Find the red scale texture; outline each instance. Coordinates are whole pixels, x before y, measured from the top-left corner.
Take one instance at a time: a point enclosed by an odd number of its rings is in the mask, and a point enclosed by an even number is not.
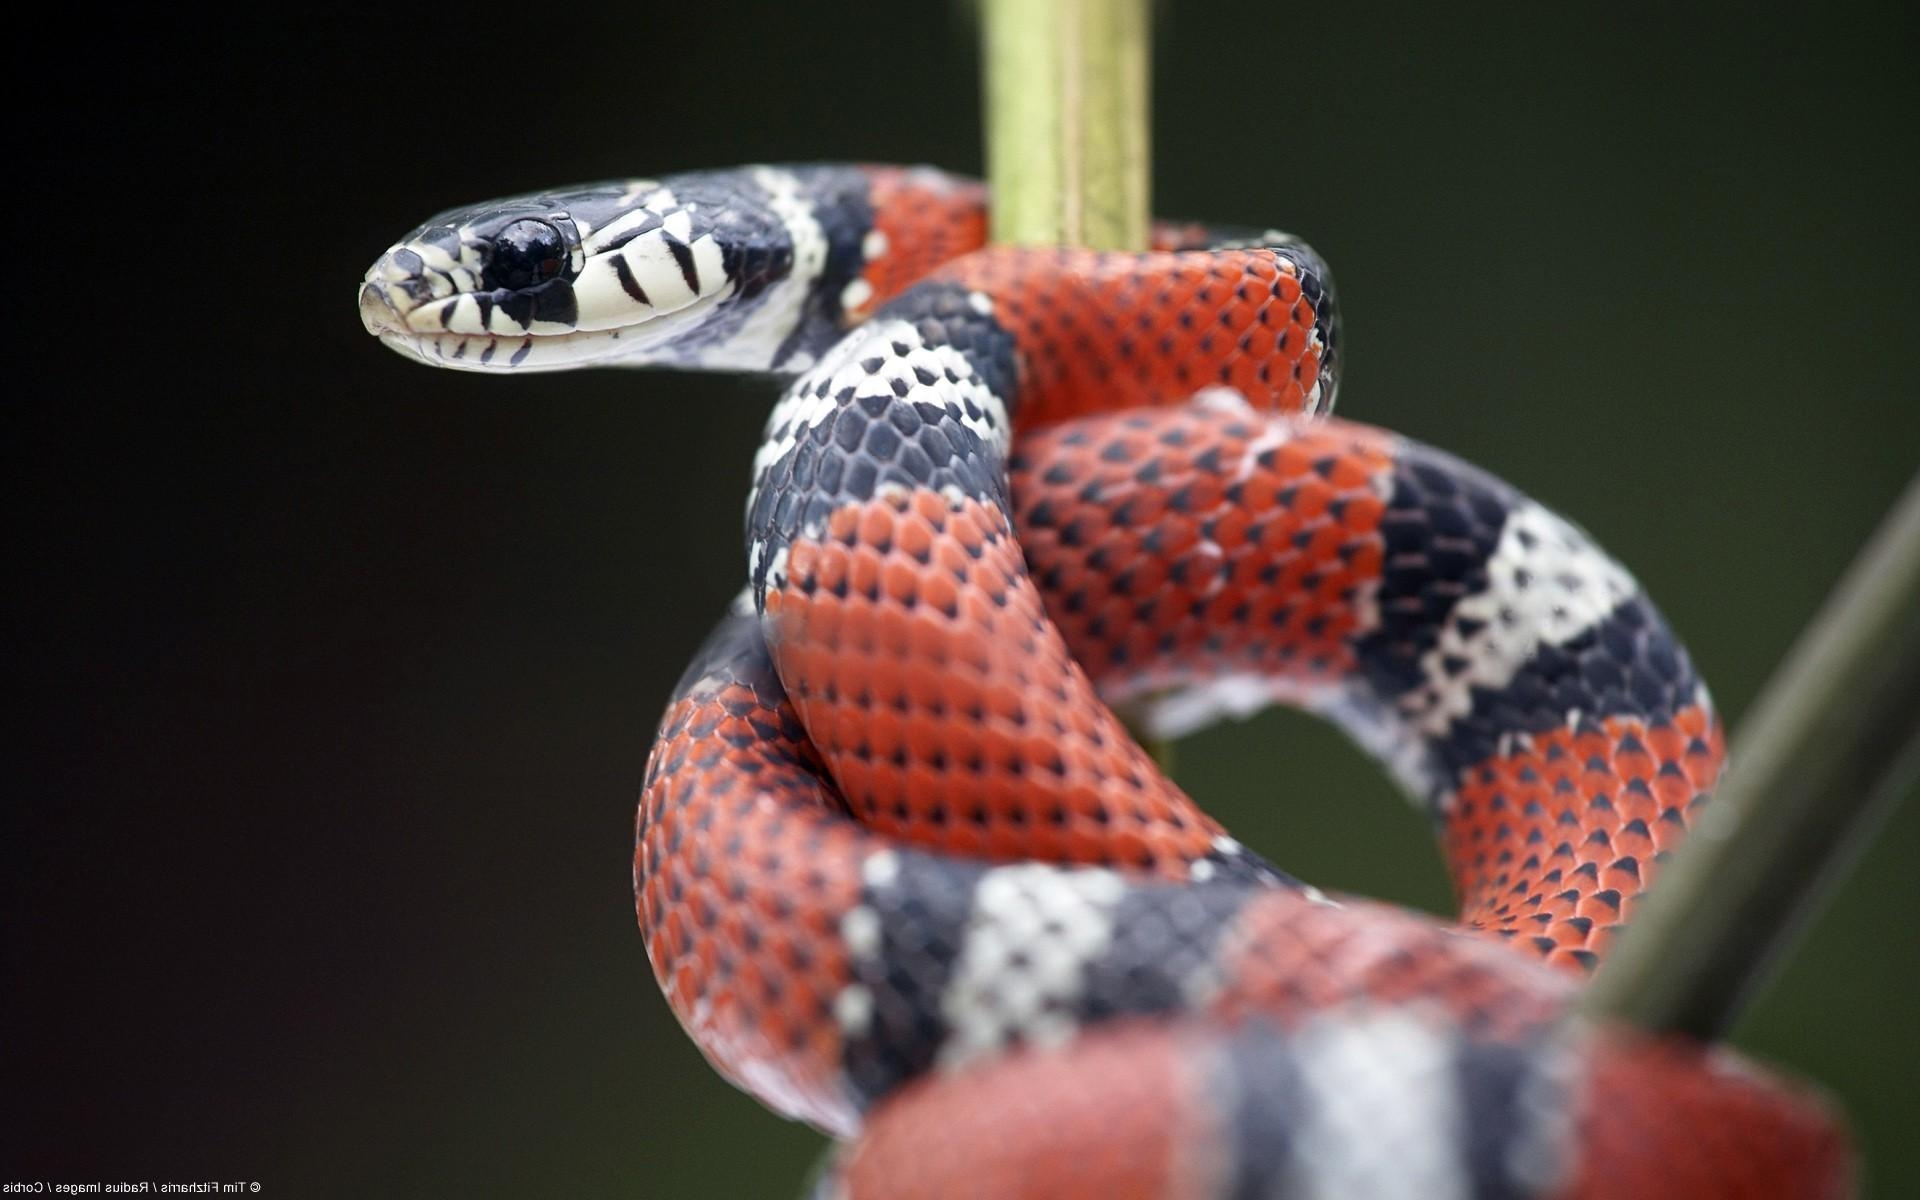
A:
[[[1359,599],[1379,576],[1384,548],[1377,530],[1393,451],[1390,435],[1354,424],[1184,408],[1065,423],[1028,434],[1013,457],[1015,522],[1032,568],[1049,593],[1049,609],[1073,654],[1105,692],[1133,693],[1248,671],[1309,687],[1343,680],[1354,665],[1348,640],[1360,622]]]
[[[1058,1055],[1021,1053],[985,1072],[971,1072],[914,1084],[888,1101],[843,1165],[843,1183],[851,1200],[1149,1200],[1214,1194],[1210,1162],[1218,1158],[1221,1135],[1205,1121],[1207,1094],[1195,1067],[1205,1061],[1200,1040],[1139,1023],[1104,1029]]]
[[[834,513],[821,539],[792,545],[787,585],[768,593],[769,640],[796,708],[855,815],[879,833],[925,848],[991,859],[1101,864],[1185,879],[1187,864],[1207,853],[1220,828],[1158,770],[1103,704],[1049,622],[1001,512],[976,500],[951,503],[929,491],[888,495]]]
[[[1576,1176],[1562,1194],[1566,1200],[1600,1200],[1666,1197],[1705,1200],[1836,1200],[1852,1193],[1851,1151],[1836,1116],[1810,1091],[1761,1074],[1727,1054],[1680,1040],[1656,1041],[1609,1031],[1587,1049],[1591,1065],[1573,1132],[1578,1149]]]
[[[1490,943],[1468,938],[1424,916],[1357,899],[1345,899],[1338,907],[1314,902],[1294,892],[1276,892],[1247,904],[1228,932],[1220,953],[1222,988],[1212,1007],[1223,1017],[1234,1019],[1257,1015],[1292,1024],[1354,1004],[1399,1004],[1417,1001],[1445,1013],[1461,1030],[1511,1038],[1534,1032],[1561,1015],[1574,983]]]
[[[1322,353],[1313,340],[1315,314],[1287,258],[1268,250],[1127,254],[1067,249],[989,248],[941,268],[930,277],[984,292],[993,300],[995,320],[1016,338],[1025,361],[1016,426],[1022,430],[1089,413],[1179,402],[1208,387],[1236,388],[1258,411],[1303,412],[1319,374]]]
[[[868,258],[860,276],[872,289],[867,299],[847,312],[849,324],[863,319],[882,303],[926,277],[935,268],[984,245],[987,228],[986,189],[980,184],[930,172],[888,167],[867,167],[874,218],[873,229],[880,236],[879,252]]]
[[[1463,900],[1463,922],[1472,928],[1533,942],[1552,962],[1583,970],[1605,953],[1617,927],[1626,923],[1665,855],[1683,839],[1695,812],[1717,781],[1724,758],[1723,736],[1717,720],[1703,708],[1691,707],[1677,714],[1671,725],[1651,725],[1639,718],[1608,717],[1592,732],[1555,731],[1520,739],[1517,748],[1469,770],[1442,825],[1446,858]]]
[[[689,1034],[724,1075],[776,1108],[825,1128],[850,1131],[855,1118],[841,1079],[841,1046],[832,1001],[852,979],[838,922],[858,901],[860,857],[872,848],[869,836],[837,816],[837,800],[815,780],[820,764],[806,742],[783,733],[800,728],[790,706],[767,707],[750,688],[732,685],[679,701],[666,715],[648,763],[639,811],[634,863],[637,914],[657,980]]]

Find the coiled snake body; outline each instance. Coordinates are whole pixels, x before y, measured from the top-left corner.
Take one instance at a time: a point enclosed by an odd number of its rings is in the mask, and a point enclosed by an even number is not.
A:
[[[835,1196],[1089,1197],[1827,1195],[1846,1187],[1845,1141],[1818,1101],[1723,1053],[1565,1023],[1563,1008],[1709,795],[1722,765],[1721,727],[1688,657],[1630,576],[1569,523],[1476,468],[1387,432],[1327,418],[1338,379],[1338,322],[1326,266],[1294,238],[1162,225],[1148,255],[983,246],[983,190],[932,170],[823,166],[706,172],[494,202],[437,216],[376,262],[359,294],[366,325],[395,349],[439,366],[507,371],[650,362],[792,375],[753,466],[744,591],[676,687],[647,767],[633,853],[637,911],[654,969],[674,1011],[719,1071],[776,1110],[847,1140],[820,1191]],[[1280,700],[1325,713],[1386,763],[1436,821],[1463,904],[1459,926],[1301,886],[1237,843],[1157,770],[1106,705],[1123,703],[1146,730],[1174,732]]]

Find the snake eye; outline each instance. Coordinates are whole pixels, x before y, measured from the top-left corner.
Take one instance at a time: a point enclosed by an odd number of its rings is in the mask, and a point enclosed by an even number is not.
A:
[[[511,290],[527,289],[558,276],[567,258],[567,250],[560,232],[546,221],[528,218],[515,221],[505,227],[494,239],[492,254],[486,269],[486,281],[493,287]]]

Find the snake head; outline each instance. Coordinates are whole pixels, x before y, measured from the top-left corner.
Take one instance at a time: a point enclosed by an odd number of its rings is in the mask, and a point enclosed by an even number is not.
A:
[[[424,223],[375,261],[359,288],[359,310],[366,329],[395,351],[428,364],[477,371],[546,370],[604,362],[641,363],[672,359],[691,331],[736,290],[713,220],[661,182],[634,179],[488,202],[441,213]]]

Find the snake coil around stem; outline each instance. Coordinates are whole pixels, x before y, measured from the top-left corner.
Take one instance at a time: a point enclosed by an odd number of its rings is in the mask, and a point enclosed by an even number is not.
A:
[[[1570,1023],[1564,1010],[1713,791],[1724,758],[1720,722],[1687,654],[1631,576],[1567,521],[1485,472],[1388,432],[1329,418],[1340,367],[1336,303],[1325,263],[1287,234],[1161,225],[1149,254],[985,247],[981,187],[928,169],[802,165],[704,172],[490,202],[436,216],[381,258],[360,288],[362,318],[391,348],[436,366],[507,372],[618,364],[763,371],[791,377],[754,462],[742,593],[675,688],[647,765],[633,851],[637,916],[670,1006],[718,1070],[772,1108],[844,1140],[819,1193],[845,1197],[1830,1196],[1848,1188],[1848,1146],[1821,1100],[1719,1050]],[[1238,843],[1158,770],[1108,707],[1126,703],[1148,730],[1169,735],[1280,701],[1326,714],[1386,765],[1434,819],[1462,902],[1458,925],[1303,886]]]

